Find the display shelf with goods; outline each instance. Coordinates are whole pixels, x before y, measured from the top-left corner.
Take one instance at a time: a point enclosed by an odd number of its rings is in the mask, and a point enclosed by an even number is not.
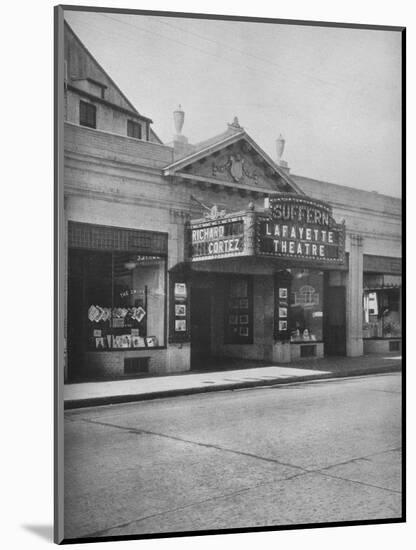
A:
[[[70,284],[72,295],[78,288],[76,304],[80,311],[76,316],[81,322],[79,327],[75,327],[76,321],[74,315],[70,318],[69,329],[78,330],[78,343],[83,338],[85,351],[106,351],[135,349],[149,347],[160,347],[164,345],[165,283],[165,258],[158,256],[126,253],[79,250],[69,250],[70,269]]]

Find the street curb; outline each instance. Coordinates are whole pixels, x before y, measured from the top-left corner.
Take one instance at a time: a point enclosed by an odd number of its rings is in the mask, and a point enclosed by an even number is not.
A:
[[[185,396],[193,394],[258,387],[283,385],[314,380],[325,380],[337,378],[342,378],[394,372],[401,372],[402,368],[401,364],[397,365],[392,363],[369,370],[364,367],[354,369],[348,372],[331,372],[329,373],[286,378],[278,378],[270,380],[262,380],[246,382],[238,382],[234,384],[228,384],[200,387],[168,390],[143,394],[131,394],[111,396],[96,397],[76,400],[70,400],[64,401],[64,410],[71,410],[88,407],[109,405],[151,400],[170,397]]]

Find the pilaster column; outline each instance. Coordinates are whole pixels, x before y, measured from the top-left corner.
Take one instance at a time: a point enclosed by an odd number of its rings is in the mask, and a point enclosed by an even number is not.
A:
[[[346,350],[347,356],[353,357],[363,355],[362,319],[363,315],[362,297],[363,289],[363,239],[361,235],[355,234],[349,234],[349,241],[350,246],[349,255],[349,268],[347,277],[346,310]]]
[[[174,209],[171,209],[170,212],[169,239],[168,237],[168,269],[170,269],[178,263],[183,262],[186,258],[186,252],[185,248],[186,244],[185,225],[189,218],[188,213]]]
[[[248,256],[254,256],[256,249],[256,214],[253,206],[245,213],[244,218],[244,254]]]

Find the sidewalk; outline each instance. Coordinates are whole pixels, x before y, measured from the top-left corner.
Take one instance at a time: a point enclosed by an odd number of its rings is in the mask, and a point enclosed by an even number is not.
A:
[[[293,363],[289,366],[265,365],[252,367],[215,370],[183,373],[170,375],[123,380],[67,384],[64,388],[64,408],[68,409],[136,401],[214,391],[239,389],[258,386],[268,386],[313,380],[401,371],[402,362],[400,355],[374,355],[354,358],[341,357],[305,360]]]

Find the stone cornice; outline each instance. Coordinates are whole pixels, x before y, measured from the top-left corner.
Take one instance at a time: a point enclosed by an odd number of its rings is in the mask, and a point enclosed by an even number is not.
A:
[[[81,197],[115,203],[132,204],[143,207],[147,207],[159,209],[169,210],[176,207],[179,211],[189,211],[189,202],[156,199],[151,199],[124,193],[116,193],[111,191],[99,190],[67,184],[64,190],[65,196],[68,200],[69,197]]]
[[[65,158],[69,161],[65,163],[65,167],[70,167],[76,169],[79,167],[73,166],[69,162],[72,162],[98,166],[102,168],[107,167],[116,170],[129,170],[133,172],[145,173],[159,176],[161,184],[165,183],[162,177],[162,169],[158,167],[153,167],[148,165],[136,164],[121,160],[114,160],[103,157],[99,157],[85,153],[73,152],[69,153],[65,150]],[[79,168],[81,170],[85,170],[87,168]],[[102,169],[100,173],[105,173]],[[127,177],[123,175],[120,177]]]
[[[237,191],[245,191],[249,193],[256,193],[268,195],[278,192],[278,189],[275,190],[252,185],[246,185],[242,186],[234,183],[214,178],[210,178],[202,176],[190,174],[182,173],[177,173],[173,181],[183,179],[189,181],[196,183],[194,184],[203,183],[209,185],[221,186],[233,189]]]

